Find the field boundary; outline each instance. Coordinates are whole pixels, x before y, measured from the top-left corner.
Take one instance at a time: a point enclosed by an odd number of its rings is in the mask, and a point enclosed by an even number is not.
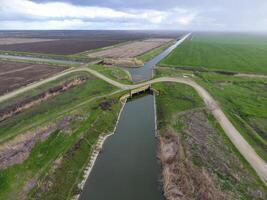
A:
[[[172,65],[160,64],[155,68],[164,69],[168,69],[172,70],[174,69],[190,71],[195,72],[208,72],[220,74],[226,75],[230,75],[238,77],[261,78],[267,78],[267,74],[263,73],[248,73],[242,72],[242,73],[235,71],[229,71],[223,70],[217,69],[219,70],[213,69],[208,69],[204,67],[198,66],[200,67],[190,66],[182,66]]]

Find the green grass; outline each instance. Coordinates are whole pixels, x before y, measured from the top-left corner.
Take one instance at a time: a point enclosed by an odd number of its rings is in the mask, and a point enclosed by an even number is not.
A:
[[[131,79],[131,75],[125,70],[121,68],[112,66],[98,65],[89,65],[88,67],[108,77],[109,78],[122,83],[126,84],[130,84],[132,83]]]
[[[173,69],[161,67],[163,68],[156,68],[156,77],[168,76],[177,77],[181,77],[185,74],[193,74],[196,81],[201,85],[208,90],[211,95],[217,100],[227,116],[233,124],[256,151],[264,160],[267,160],[267,86],[267,79],[263,78],[250,78],[230,76],[216,73],[207,72],[195,73],[188,71],[180,70],[176,68]]]
[[[37,143],[28,158],[24,163],[19,165],[15,165],[4,170],[0,170],[1,183],[4,179],[4,183],[0,187],[1,188],[0,197],[2,199],[19,199],[22,195],[18,195],[21,191],[25,183],[35,176],[43,171],[45,171],[48,166],[51,165],[52,160],[61,152],[63,148],[66,148],[67,143],[70,142],[70,137],[67,137],[63,134],[58,132],[54,132],[45,142],[41,143]]]
[[[113,98],[116,99],[116,103],[112,106],[112,110],[108,111],[102,111],[95,103],[90,107],[93,111],[89,117],[83,125],[74,135],[81,135],[74,145],[63,154],[63,160],[61,166],[56,171],[52,173],[48,173],[48,176],[43,177],[42,182],[44,183],[48,181],[53,183],[53,185],[48,191],[40,193],[38,187],[34,188],[30,195],[32,197],[38,197],[38,199],[69,199],[78,192],[77,184],[82,180],[83,171],[90,157],[92,145],[97,141],[98,136],[102,133],[107,133],[112,131],[120,109],[120,105],[118,102],[118,98]],[[66,180],[66,173],[68,177]]]
[[[181,112],[187,110],[195,108],[201,107],[204,105],[201,99],[191,87],[186,85],[172,83],[168,83],[162,84],[161,83],[153,85],[153,89],[154,88],[160,92],[160,95],[156,97],[158,98],[156,100],[157,104],[162,105],[166,105],[164,106],[158,106],[157,108],[157,112],[159,128],[162,128],[166,123],[170,123],[172,120],[171,115],[172,117],[172,113],[179,111]],[[172,100],[170,102],[170,98],[171,96]],[[176,92],[178,91],[184,91],[182,92]],[[165,121],[160,121],[163,120]]]
[[[106,133],[112,130],[116,120],[119,110],[121,106],[118,100],[118,96],[97,99],[93,101],[88,101],[94,97],[110,93],[117,89],[103,81],[90,76],[90,79],[85,83],[70,89],[63,93],[50,99],[0,123],[1,131],[0,138],[2,142],[15,136],[37,127],[43,126],[57,121],[66,116],[73,116],[74,118],[66,131],[56,131],[50,135],[46,141],[36,143],[30,155],[22,164],[14,165],[4,170],[0,170],[0,199],[21,199],[23,195],[22,189],[26,183],[34,179],[38,182],[50,177],[50,172],[53,165],[53,161],[59,157],[63,157],[62,166],[55,172],[56,178],[52,186],[60,187],[60,191],[56,189],[58,195],[63,195],[65,199],[68,195],[70,197],[82,174],[82,170],[89,157],[91,147],[101,133]],[[111,110],[102,110],[98,103],[108,100],[112,102]],[[82,141],[80,147],[75,150],[73,156],[69,156],[69,152],[73,145],[81,139]],[[50,194],[43,193],[45,199],[51,199],[54,192]],[[36,194],[32,190],[31,195]],[[66,181],[66,174],[68,174],[68,178]]]
[[[248,200],[255,199],[264,199],[267,195],[267,189],[258,177],[255,172],[240,154],[230,141],[223,131],[219,124],[209,112],[204,107],[204,105],[200,98],[192,88],[181,84],[173,83],[160,83],[152,86],[160,91],[160,95],[156,96],[157,112],[157,120],[159,133],[163,136],[167,127],[172,127],[179,136],[186,158],[184,159],[190,162],[201,171],[206,170],[213,175],[215,183],[219,185],[220,190],[231,195],[232,199],[244,199]],[[193,111],[202,113],[206,120],[211,126],[215,133],[209,135],[205,143],[198,142],[202,139],[196,138],[194,145],[190,141],[191,134],[185,131],[186,126],[186,120],[192,116],[188,112]],[[255,194],[253,191],[261,192],[262,196]],[[200,151],[204,148],[208,150],[202,152]],[[227,162],[228,168],[223,168]],[[239,180],[235,179],[235,175],[239,177]]]
[[[245,138],[253,147],[260,156],[266,161],[267,161],[267,91],[267,79],[251,78],[245,78],[221,75],[213,73],[199,73],[196,79],[201,85],[205,87],[214,98],[219,102],[223,109],[225,113],[234,125],[242,134]]]
[[[18,115],[15,116],[0,123],[1,132],[0,137],[0,143],[9,138],[13,136],[22,131],[25,131],[25,127],[31,127],[36,124],[42,123],[46,120],[48,120],[53,116],[60,112],[64,111],[66,109],[74,106],[95,96],[106,94],[116,90],[116,88],[101,80],[97,79],[92,76],[89,76],[89,80],[84,84],[70,89],[66,92],[62,93],[62,94],[49,99],[43,103],[26,110]]]
[[[157,67],[153,70],[155,71],[155,76],[154,76],[155,78],[164,77],[183,77],[185,75],[191,77],[192,77],[194,76],[194,72],[188,70],[184,70],[177,68],[161,67]]]
[[[158,55],[166,49],[171,45],[172,45],[172,42],[170,42],[160,47],[153,49],[150,51],[149,51],[146,53],[137,57],[137,59],[143,61],[143,62],[147,62]]]
[[[26,99],[37,95],[49,89],[62,84],[66,82],[67,81],[73,80],[73,79],[81,77],[91,77],[89,73],[87,72],[75,72],[68,74],[61,77],[55,80],[42,85],[23,93],[16,96],[12,98],[0,103],[0,109],[1,109],[8,106]]]
[[[259,73],[267,73],[267,36],[262,35],[230,34],[207,34],[199,34],[195,33],[197,34],[193,34],[192,40],[190,39],[187,40],[173,51],[169,56],[160,63],[163,66],[178,66],[193,68],[201,70],[205,69],[208,70],[214,70],[236,72]]]

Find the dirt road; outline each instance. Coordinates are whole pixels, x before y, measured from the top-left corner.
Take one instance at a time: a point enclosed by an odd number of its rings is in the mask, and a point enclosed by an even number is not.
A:
[[[70,69],[51,77],[28,85],[24,87],[22,87],[9,93],[0,96],[0,103],[1,103],[7,100],[25,92],[29,91],[42,85],[58,79],[66,75],[76,72],[88,72],[97,77],[117,87],[121,89],[126,89],[130,88],[126,85],[120,83],[108,78],[100,73],[94,70],[88,68],[82,67],[80,68],[74,69]]]
[[[267,78],[267,75],[255,74],[251,74],[239,73],[233,76],[240,77],[255,78]]]
[[[146,84],[150,84],[160,82],[173,82],[182,83],[190,86],[194,88],[203,100],[208,108],[219,123],[222,128],[231,141],[234,145],[239,151],[242,155],[250,164],[255,171],[265,184],[267,186],[267,164],[255,151],[248,143],[239,132],[233,125],[223,112],[216,101],[213,98],[206,90],[195,82],[189,79],[183,78],[175,78],[163,77],[146,82]],[[142,85],[144,84],[140,84],[140,86]]]
[[[55,76],[27,86],[7,94],[0,96],[0,103],[13,97],[24,92],[28,91],[41,85],[57,79],[63,76],[74,72],[83,71],[88,72],[97,77],[123,90],[127,90],[137,88],[149,84],[157,83],[162,82],[173,82],[185,84],[190,86],[194,88],[203,100],[208,108],[212,113],[223,129],[231,141],[239,151],[242,155],[250,164],[265,184],[267,185],[267,165],[265,161],[259,157],[255,151],[242,136],[229,120],[223,112],[217,103],[209,93],[202,87],[192,80],[188,78],[182,78],[164,77],[155,79],[138,84],[134,85],[127,85],[123,84],[111,79],[96,71],[85,67],[80,67],[82,68],[72,69],[64,72]]]

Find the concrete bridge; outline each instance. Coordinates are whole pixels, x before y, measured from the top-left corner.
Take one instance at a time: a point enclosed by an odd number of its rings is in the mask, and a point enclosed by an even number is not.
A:
[[[130,90],[130,97],[133,97],[135,95],[139,95],[137,94],[143,93],[147,91],[150,91],[151,89],[151,84],[148,84],[134,89],[132,90]]]
[[[155,89],[151,87],[151,84],[147,84],[133,89],[131,90],[129,90],[129,92],[121,97],[120,100],[122,102],[126,101],[128,98],[132,98],[134,96],[148,91],[154,93],[152,94],[158,95],[159,93],[160,92]]]

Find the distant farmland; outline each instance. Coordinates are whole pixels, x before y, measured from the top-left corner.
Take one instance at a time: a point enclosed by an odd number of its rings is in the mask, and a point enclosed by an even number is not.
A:
[[[216,70],[227,71],[239,72],[258,73],[267,73],[267,35],[257,35],[235,34],[202,34],[194,34],[185,42],[175,50],[164,60],[160,63],[164,66],[191,67],[198,69]]]
[[[20,52],[41,53],[47,54],[68,55],[80,53],[85,51],[92,50],[109,46],[128,41],[137,40],[148,38],[157,38],[162,37],[175,38],[182,33],[172,32],[157,32],[135,31],[95,31],[90,31],[0,31],[0,46],[0,50],[5,51],[16,51]],[[12,41],[4,43],[2,41],[6,41],[12,37]]]
[[[60,40],[41,42],[36,42],[19,44],[1,45],[0,46],[0,50],[11,51],[27,52],[36,53],[55,54],[62,55],[68,55],[82,52],[83,51],[99,48],[111,45],[117,44],[117,43],[125,41],[126,40],[107,40],[109,39],[101,40],[93,40],[93,41],[82,39],[58,39]]]

